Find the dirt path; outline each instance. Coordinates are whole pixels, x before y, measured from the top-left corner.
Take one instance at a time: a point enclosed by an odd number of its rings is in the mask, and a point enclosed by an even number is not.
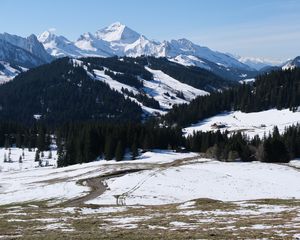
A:
[[[132,168],[132,165],[131,168],[120,170],[115,171],[95,177],[91,178],[81,179],[76,183],[83,186],[87,186],[90,188],[90,192],[86,195],[73,199],[66,201],[62,205],[75,207],[84,205],[88,201],[96,198],[102,194],[106,191],[108,187],[105,183],[107,179],[121,177],[128,174],[148,170],[152,170],[156,169],[157,170],[153,173],[151,175],[164,170],[171,167],[174,167],[186,164],[189,161],[199,159],[200,156],[191,157],[180,159],[171,162],[159,164],[153,163],[155,164],[149,164],[149,163]],[[136,187],[121,195],[116,197],[116,201],[117,205],[123,205],[122,202],[123,202],[122,198],[124,198],[138,187],[144,183],[138,183]],[[57,179],[54,181],[60,181],[63,179]],[[124,201],[125,203],[125,198]]]
[[[139,171],[150,170],[148,169],[140,168],[142,169],[129,169],[117,171],[107,174],[92,178],[84,179],[78,181],[77,184],[84,185],[82,186],[87,186],[90,188],[90,192],[86,195],[78,198],[72,199],[63,203],[64,205],[69,206],[75,207],[83,205],[84,203],[97,197],[104,193],[107,188],[108,187],[104,184],[105,180],[107,180],[111,178],[115,178],[123,176],[130,173],[134,173]]]

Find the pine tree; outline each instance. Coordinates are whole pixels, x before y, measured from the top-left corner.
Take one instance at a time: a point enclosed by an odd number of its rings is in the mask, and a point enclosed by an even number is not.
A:
[[[116,161],[120,161],[123,160],[125,152],[124,149],[122,141],[119,141],[117,145],[116,151],[115,155]]]
[[[239,155],[237,151],[231,150],[230,152],[229,150],[228,157],[229,162],[230,161],[234,161],[238,159],[239,157]]]
[[[40,125],[38,129],[37,142],[37,147],[40,152],[41,150],[41,152],[46,150],[46,142],[45,129],[41,126]]]
[[[53,151],[49,150],[48,159],[52,159],[52,152]]]
[[[136,141],[134,141],[132,146],[131,149],[131,159],[134,160],[135,160],[138,155],[138,150],[137,146]]]
[[[17,148],[21,148],[22,145],[21,136],[20,134],[16,134],[16,146]]]
[[[113,140],[110,134],[108,137],[106,137],[104,152],[104,156],[106,160],[112,160],[114,156],[114,151]]]
[[[6,134],[5,137],[5,149],[8,150],[6,149],[10,148],[10,139],[9,135]]]
[[[64,151],[63,141],[61,135],[59,131],[56,136],[57,153],[57,165],[58,167],[62,167],[67,165],[66,162]]]
[[[40,154],[39,150],[36,150],[35,157],[35,162],[39,162],[40,160]]]

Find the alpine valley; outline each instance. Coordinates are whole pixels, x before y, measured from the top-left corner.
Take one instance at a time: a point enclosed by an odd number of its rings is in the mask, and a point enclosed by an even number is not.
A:
[[[12,83],[2,88],[2,110],[0,115],[4,118],[17,115],[13,112],[23,108],[26,119],[33,121],[32,115],[41,115],[45,117],[50,114],[55,119],[56,108],[48,103],[53,101],[53,96],[42,96],[46,92],[36,88],[35,98],[28,98],[35,103],[34,109],[30,103],[30,111],[24,110],[27,101],[26,90],[23,94],[24,100],[14,102],[14,96],[20,99],[15,93],[16,89],[20,88],[24,91],[23,84],[28,86],[28,79],[33,82],[28,94],[31,95],[37,85],[33,80],[33,74],[47,92],[51,84],[50,76],[54,75],[56,67],[62,63],[66,68],[56,73],[56,79],[61,78],[66,80],[69,85],[78,86],[70,94],[74,94],[78,91],[83,91],[82,80],[78,83],[74,80],[76,74],[71,75],[77,67],[82,69],[81,74],[85,74],[85,79],[94,80],[89,82],[108,89],[104,91],[114,91],[117,96],[128,99],[133,103],[141,114],[136,115],[145,116],[163,114],[175,104],[187,103],[198,96],[205,95],[213,91],[220,90],[236,85],[241,81],[248,81],[259,74],[259,70],[266,71],[281,68],[269,65],[263,60],[237,57],[212,50],[206,47],[197,45],[186,39],[181,39],[161,42],[150,40],[143,35],[118,22],[92,33],[84,33],[75,41],[71,41],[64,37],[55,35],[54,31],[45,31],[37,37],[33,34],[26,38],[6,33],[0,34],[0,83],[6,82],[11,80],[21,73],[33,68],[47,63],[50,64],[21,75]],[[82,114],[72,114],[86,119],[104,116],[102,112],[96,115],[91,111],[83,117]],[[292,68],[298,64],[297,58],[281,65],[283,69]],[[71,99],[59,84],[57,92],[63,94],[67,99]],[[90,95],[94,102],[100,97]],[[110,115],[114,118],[115,112],[106,112]]]
[[[120,23],[116,22],[93,33],[83,33],[75,42],[57,34],[51,30],[25,38],[7,33],[0,34],[0,239],[236,239],[299,239],[300,209],[300,57],[289,59],[282,63],[266,59],[239,56],[212,50],[183,38],[161,42],[152,40]]]

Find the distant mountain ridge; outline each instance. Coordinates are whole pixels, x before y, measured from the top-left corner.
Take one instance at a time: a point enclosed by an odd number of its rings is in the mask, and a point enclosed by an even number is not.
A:
[[[243,57],[237,56],[236,59],[245,64],[257,70],[260,70],[266,67],[271,67],[282,64],[278,61],[274,61],[262,58],[247,57]]]
[[[200,46],[184,38],[162,42],[151,40],[120,22],[116,22],[107,27],[97,30],[94,34],[88,32],[83,34],[75,41],[71,41],[63,36],[58,36],[51,30],[46,31],[37,37],[33,34],[26,38],[6,33],[0,34],[0,60],[14,66],[29,69],[50,62],[54,59],[67,56],[72,58],[91,57],[107,57],[120,56],[136,57],[143,56],[164,57],[173,62],[186,66],[193,66],[205,69],[225,79],[236,81],[251,79],[259,74],[273,69],[277,69],[276,63],[264,59],[235,56],[229,53],[223,53],[209,49],[208,47]],[[297,61],[290,60],[284,64],[280,65],[283,69],[300,66]],[[12,74],[6,76],[6,79],[12,79]],[[3,76],[7,73],[2,72]]]
[[[283,70],[292,69],[297,68],[295,67],[300,67],[300,56],[297,57],[293,59],[289,60],[286,62],[281,66]]]
[[[246,78],[253,77],[257,74],[256,70],[241,62],[229,55],[209,49],[209,48],[200,46],[186,39],[181,39],[161,42],[150,40],[145,36],[131,29],[123,24],[116,22],[107,27],[99,30],[94,33],[83,33],[74,43],[63,36],[57,36],[51,31],[46,31],[38,36],[38,40],[42,43],[49,54],[56,57],[62,57],[66,56],[77,57],[100,57],[123,56],[135,57],[142,56],[166,57],[170,60],[184,65],[195,66],[206,69],[222,76],[225,76],[232,80],[238,80]]]
[[[32,34],[26,38],[21,37],[16,35],[12,35],[7,33],[2,33],[4,34],[0,34],[0,39],[12,45],[27,51],[40,60],[40,62],[45,63],[49,62],[54,59],[53,58],[52,56],[47,53],[42,44],[38,41],[37,37],[33,34]]]

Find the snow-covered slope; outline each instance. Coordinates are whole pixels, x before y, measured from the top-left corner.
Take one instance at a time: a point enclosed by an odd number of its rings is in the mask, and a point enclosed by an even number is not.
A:
[[[168,57],[175,57],[181,54],[182,55],[190,55],[206,59],[219,65],[221,65],[225,67],[232,67],[240,69],[251,70],[251,68],[228,55],[226,54],[215,51],[212,51],[211,49],[197,45],[186,39],[180,39],[176,40],[171,40],[170,42],[166,42],[165,45],[165,56]]]
[[[88,63],[76,59],[72,59],[73,66],[79,66],[84,68],[87,72],[90,77],[95,79],[106,83],[113,89],[121,93],[125,96],[129,98],[139,104],[147,114],[156,114],[154,113],[164,114],[168,110],[175,104],[180,104],[187,103],[198,96],[203,95],[209,94],[208,92],[193,87],[187,84],[183,83],[178,80],[171,77],[160,70],[154,70],[148,67],[145,67],[145,70],[152,74],[152,79],[145,79],[139,78],[143,83],[143,87],[140,89],[137,88],[128,84],[119,82],[109,75],[108,75],[106,71],[112,72],[116,74],[124,74],[121,72],[116,72],[106,67],[103,67],[103,70],[95,69],[91,69]],[[156,109],[143,105],[138,99],[138,94],[146,94],[147,97],[152,98],[158,102],[161,108]],[[123,90],[125,90],[133,94],[129,94]],[[121,65],[122,63],[121,59],[119,59]],[[102,68],[99,65],[98,68]]]
[[[109,189],[103,194],[96,198],[87,202],[91,204],[101,204],[105,205],[116,204],[116,200],[115,196],[120,196],[126,205],[156,205],[183,202],[200,198],[204,198],[228,201],[251,200],[255,199],[276,198],[300,198],[300,185],[294,184],[300,180],[300,172],[290,167],[286,166],[256,162],[246,163],[237,162],[233,163],[220,162],[207,159],[197,159],[182,165],[174,166],[171,168],[158,168],[151,170],[133,173],[117,178],[113,178],[106,181]]]
[[[19,36],[13,35],[6,33],[2,33],[4,34],[0,34],[0,83],[6,82],[13,79],[17,75],[21,72],[29,68],[35,67],[49,62],[54,58],[46,52],[42,44],[38,40],[35,35],[31,35],[27,38],[23,38]]]
[[[146,66],[146,70],[153,74],[153,81],[144,81],[145,86],[144,91],[160,103],[161,106],[165,109],[169,109],[175,104],[179,104],[186,103],[199,96],[210,94],[208,92],[201,90],[195,88],[186,84],[182,83],[166,74],[160,70],[153,70]],[[184,95],[184,99],[178,97],[178,90]],[[165,94],[168,93],[168,95]]]
[[[2,61],[0,61],[0,84],[4,83],[11,80],[21,72],[25,70],[24,68],[16,67],[11,66],[9,63]]]
[[[277,126],[280,132],[283,133],[286,127],[290,126],[294,124],[300,123],[300,112],[293,112],[287,109],[283,110],[272,109],[265,111],[248,113],[244,113],[239,111],[230,112],[226,112],[204,120],[198,123],[184,129],[185,134],[191,134],[195,131],[218,131],[216,130],[234,132],[240,131],[246,134],[250,137],[254,137],[256,134],[263,138],[264,134],[268,135],[273,130],[274,126]],[[219,128],[216,126],[221,126]]]
[[[88,186],[79,186],[77,180],[95,177],[103,174],[124,169],[135,169],[138,164],[148,163],[155,164],[170,162],[180,158],[191,157],[197,155],[193,153],[176,153],[169,151],[147,152],[138,157],[138,161],[127,161],[126,164],[112,161],[97,161],[86,164],[80,164],[71,166],[64,168],[56,168],[56,164],[57,156],[56,151],[52,152],[52,159],[47,159],[49,153],[45,151],[45,156],[42,160],[44,165],[49,161],[49,166],[45,167],[39,167],[37,162],[34,162],[35,152],[24,151],[25,155],[23,162],[19,163],[19,158],[22,153],[22,149],[11,148],[11,156],[12,162],[3,163],[3,157],[0,162],[0,205],[14,203],[18,202],[48,200],[55,202],[60,202],[85,195],[89,192]],[[2,148],[0,150],[1,158],[5,153],[8,157],[9,151]]]
[[[8,42],[1,39],[0,40],[0,60],[3,61],[16,65],[24,67],[29,68],[43,64],[44,63],[46,63],[38,57],[34,55],[30,52],[24,49],[17,46],[13,45]]]
[[[40,61],[45,63],[49,62],[53,59],[45,50],[42,44],[38,41],[37,37],[33,34],[26,38],[21,37],[16,35],[12,35],[7,33],[2,33],[4,34],[0,34],[0,39],[9,43],[12,45],[16,46],[29,52],[36,57],[40,59]]]
[[[300,185],[296,184],[299,180],[300,172],[288,166],[255,162],[246,163],[236,162],[221,162],[200,158],[194,153],[177,153],[170,151],[161,151],[145,152],[134,161],[119,162],[102,160],[84,164],[80,164],[62,168],[55,168],[57,156],[53,150],[53,158],[49,160],[50,167],[38,167],[38,163],[34,162],[34,152],[25,151],[25,157],[22,164],[17,161],[22,153],[21,149],[12,148],[11,153],[12,162],[8,163],[0,162],[0,184],[1,188],[0,197],[0,205],[30,201],[37,201],[48,200],[53,203],[57,203],[87,195],[90,190],[87,186],[79,185],[78,181],[124,170],[137,169],[150,169],[127,174],[123,176],[107,179],[104,183],[108,187],[102,195],[98,195],[86,202],[87,204],[116,205],[116,195],[122,196],[124,204],[152,205],[174,203],[180,203],[200,198],[207,198],[230,201],[271,198],[277,199],[292,198],[300,198]],[[1,156],[8,154],[8,150],[0,149]],[[44,154],[43,163],[47,161],[48,152]]]
[[[117,22],[107,27],[97,31],[95,35],[97,39],[101,39],[108,42],[113,42],[128,43],[132,43],[136,41],[137,41],[140,36],[140,34],[131,29],[124,25],[119,22]]]
[[[42,33],[42,34],[38,36],[38,40],[41,42],[48,53],[55,57],[59,57],[70,56],[75,57],[80,55],[79,50],[73,43],[64,37],[62,36],[56,36],[53,32],[49,30]]]
[[[70,56],[74,57],[93,56],[107,57],[116,55],[119,56],[128,56],[135,57],[145,55],[159,57],[166,57],[181,64],[201,67],[214,72],[218,68],[217,74],[224,76],[223,72],[233,72],[226,77],[236,80],[241,80],[245,76],[250,77],[257,72],[250,67],[227,54],[222,53],[197,45],[186,39],[175,40],[159,42],[151,40],[131,29],[125,25],[118,22],[95,32],[95,34],[89,33],[82,34],[76,41],[72,42],[61,36],[57,36],[52,32],[47,31],[40,35],[38,39],[52,56]],[[211,67],[212,63],[216,66]]]
[[[297,57],[293,59],[288,61],[281,66],[283,70],[294,69],[296,67],[300,67],[300,56]]]

